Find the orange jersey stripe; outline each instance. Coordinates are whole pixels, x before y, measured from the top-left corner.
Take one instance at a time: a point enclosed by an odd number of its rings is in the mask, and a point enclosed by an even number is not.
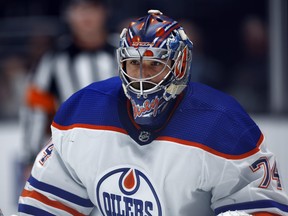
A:
[[[24,189],[21,195],[23,197],[29,197],[38,200],[43,203],[52,207],[63,210],[70,213],[71,214],[75,216],[84,216],[84,214],[78,212],[78,211],[63,204],[58,202],[58,201],[51,200],[42,194],[39,193],[35,191],[29,191]]]
[[[264,139],[264,137],[262,133],[257,143],[255,148],[248,152],[240,155],[232,155],[223,153],[209,147],[200,143],[184,140],[172,137],[165,136],[161,136],[156,139],[156,140],[169,141],[179,144],[196,147],[213,154],[227,159],[242,159],[250,156],[256,153],[260,150],[259,148],[262,143]],[[110,126],[102,126],[86,124],[74,124],[67,126],[63,126],[54,122],[53,121],[52,126],[61,130],[67,130],[75,128],[83,128],[101,130],[107,130],[119,132],[127,135],[128,133],[127,131],[121,128]]]
[[[272,213],[264,212],[255,212],[257,213],[252,213],[252,216],[280,216],[280,215]]]
[[[75,128],[84,128],[89,129],[102,130],[106,130],[118,132],[126,134],[128,134],[127,131],[121,128],[116,127],[112,126],[95,125],[85,124],[74,124],[66,126],[63,126],[58,124],[53,121],[52,124],[52,126],[58,129],[63,130],[67,130]]]
[[[158,137],[157,140],[169,141],[184,145],[196,147],[213,154],[227,159],[242,159],[252,155],[259,151],[259,147],[263,141],[264,137],[261,133],[260,139],[259,139],[255,148],[248,152],[240,155],[232,155],[223,153],[204,145],[200,143],[188,141],[166,136]]]

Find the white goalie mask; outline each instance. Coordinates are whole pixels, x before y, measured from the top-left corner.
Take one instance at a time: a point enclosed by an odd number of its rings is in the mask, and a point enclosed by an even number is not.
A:
[[[126,95],[131,101],[133,108],[134,118],[137,123],[148,125],[152,123],[158,115],[162,113],[168,101],[177,97],[185,88],[189,80],[189,72],[192,59],[192,43],[186,35],[182,27],[174,20],[163,15],[160,11],[151,10],[148,15],[131,22],[128,29],[124,28],[120,36],[120,46],[117,50],[117,58],[119,66],[119,73],[124,91]]]

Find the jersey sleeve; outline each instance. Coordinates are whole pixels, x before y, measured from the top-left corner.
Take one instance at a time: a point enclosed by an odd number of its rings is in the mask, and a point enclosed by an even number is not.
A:
[[[60,145],[50,141],[40,152],[35,160],[31,175],[26,184],[19,199],[18,211],[20,215],[89,215],[94,207],[88,196],[86,189],[81,182],[73,172],[73,171],[64,161],[61,156],[59,149]],[[61,141],[61,138],[57,139]]]
[[[288,201],[287,194],[281,184],[281,175],[278,170],[275,155],[268,150],[264,138],[259,145],[259,151],[247,157],[236,159],[226,159],[218,157],[209,157],[206,162],[210,164],[205,167],[211,167],[206,169],[206,183],[213,186],[208,189],[212,191],[211,207],[217,215],[224,212],[231,211],[243,211],[248,213],[263,212],[267,212],[279,215],[288,215]],[[212,169],[219,171],[219,167],[221,167],[222,172],[216,172]],[[218,165],[218,169],[214,167]]]

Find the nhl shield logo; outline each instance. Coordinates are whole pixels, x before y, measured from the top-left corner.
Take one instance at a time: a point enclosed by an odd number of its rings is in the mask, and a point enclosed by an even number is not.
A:
[[[138,138],[139,138],[139,140],[143,142],[147,142],[150,138],[151,133],[146,131],[141,131],[141,132]]]
[[[144,173],[137,169],[131,168],[120,168],[109,172],[102,177],[99,181],[97,185],[96,191],[98,206],[101,213],[106,216],[118,216],[133,215],[138,216],[142,215],[151,216],[162,216],[162,211],[160,202],[156,192],[152,184]]]

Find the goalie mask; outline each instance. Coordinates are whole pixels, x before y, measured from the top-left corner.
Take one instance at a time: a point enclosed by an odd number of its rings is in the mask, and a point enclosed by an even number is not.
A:
[[[150,10],[147,15],[131,22],[127,30],[125,27],[120,35],[120,46],[117,50],[117,56],[120,76],[125,94],[131,100],[133,113],[135,122],[141,125],[154,125],[159,123],[167,114],[170,101],[178,96],[185,88],[189,80],[189,73],[192,57],[192,43],[186,35],[183,29],[177,22],[170,18],[165,16],[159,10]]]

